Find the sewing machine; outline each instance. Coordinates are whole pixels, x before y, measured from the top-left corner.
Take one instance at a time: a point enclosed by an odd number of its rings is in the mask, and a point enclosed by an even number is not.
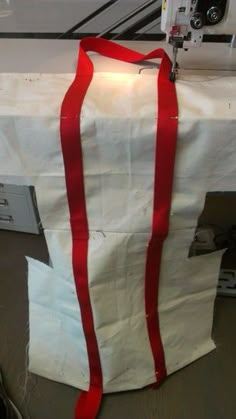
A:
[[[177,59],[178,49],[183,48],[187,50],[192,47],[199,47],[202,43],[204,34],[224,34],[231,35],[236,34],[236,0],[163,0],[162,7],[162,12],[161,27],[162,31],[166,33],[167,40],[173,47],[173,61],[172,70],[170,74],[170,80],[174,82],[178,69]],[[235,46],[235,35],[232,39],[232,46]]]

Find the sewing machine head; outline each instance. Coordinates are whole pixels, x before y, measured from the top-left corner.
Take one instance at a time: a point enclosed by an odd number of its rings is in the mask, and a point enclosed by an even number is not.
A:
[[[173,47],[173,65],[169,80],[174,81],[177,73],[177,56],[178,48],[183,48],[187,50],[191,47],[199,47],[202,43],[204,34],[236,34],[236,0],[163,0],[162,7],[162,14],[161,27],[162,31],[166,33],[167,40]]]

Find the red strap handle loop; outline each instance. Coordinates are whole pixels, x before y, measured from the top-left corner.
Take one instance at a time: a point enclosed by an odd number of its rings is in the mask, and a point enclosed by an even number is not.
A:
[[[157,134],[156,140],[155,163],[154,195],[152,233],[147,252],[145,283],[145,301],[148,332],[155,366],[156,382],[160,383],[166,376],[165,358],[160,334],[159,321],[157,306],[162,247],[163,242],[168,233],[169,214],[171,203],[178,121],[178,109],[175,85],[169,81],[169,74],[171,70],[171,61],[163,49],[157,49],[147,54],[141,54],[113,42],[97,38],[84,38],[80,44],[76,76],[63,101],[61,112],[61,139],[65,170],[68,199],[70,211],[73,242],[73,267],[76,287],[81,310],[81,314],[87,346],[90,369],[90,388],[88,393],[83,392],[77,404],[75,415],[76,419],[95,419],[100,405],[103,388],[101,365],[89,292],[87,265],[88,241],[89,236],[85,197],[83,171],[83,160],[80,133],[80,114],[83,101],[93,75],[93,64],[86,52],[92,51],[107,57],[131,63],[158,58],[162,59],[159,72],[157,89],[158,95]]]

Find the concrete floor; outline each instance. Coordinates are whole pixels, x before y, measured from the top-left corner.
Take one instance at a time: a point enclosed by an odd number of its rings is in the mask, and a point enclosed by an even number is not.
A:
[[[105,396],[99,419],[236,419],[236,399],[235,395],[236,377],[236,330],[234,321],[236,320],[236,300],[228,298],[218,298],[216,304],[214,334],[217,345],[217,349],[208,355],[168,378],[158,390],[144,389],[140,391],[117,394]],[[27,266],[24,256],[28,255],[44,262],[48,260],[47,250],[43,237],[11,232],[0,231],[0,366],[5,377],[5,383],[10,395],[24,415],[24,419],[73,419],[73,410],[79,391],[71,387],[53,382],[31,374],[26,381],[25,375],[27,358],[26,351],[28,336]]]

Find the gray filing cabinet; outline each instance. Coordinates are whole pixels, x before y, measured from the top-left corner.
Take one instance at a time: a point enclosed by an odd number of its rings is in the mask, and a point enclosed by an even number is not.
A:
[[[30,186],[26,186],[6,184],[0,183],[0,229],[31,233],[36,234],[41,234],[41,225],[38,213],[34,190],[34,188]]]

